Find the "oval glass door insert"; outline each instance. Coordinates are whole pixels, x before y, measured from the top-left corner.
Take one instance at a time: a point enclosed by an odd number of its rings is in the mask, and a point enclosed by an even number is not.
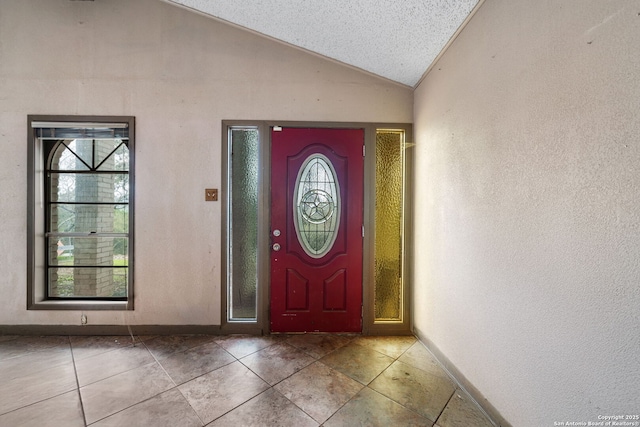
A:
[[[334,168],[331,162],[325,155],[315,153],[308,157],[301,166],[295,184],[293,205],[294,209],[293,216],[297,237],[303,249],[310,257],[318,259],[322,257],[330,251],[336,239],[340,222],[340,216],[341,204],[339,186]]]

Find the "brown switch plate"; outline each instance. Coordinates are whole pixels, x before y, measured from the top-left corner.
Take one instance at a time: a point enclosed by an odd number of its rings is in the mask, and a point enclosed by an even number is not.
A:
[[[218,199],[218,189],[205,189],[205,201],[217,201]]]

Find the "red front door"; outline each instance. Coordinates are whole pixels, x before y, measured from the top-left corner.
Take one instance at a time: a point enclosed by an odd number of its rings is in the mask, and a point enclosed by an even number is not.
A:
[[[364,130],[360,129],[320,129],[283,128],[272,131],[271,166],[271,310],[270,314],[271,332],[360,332],[362,328],[362,273],[363,161]]]

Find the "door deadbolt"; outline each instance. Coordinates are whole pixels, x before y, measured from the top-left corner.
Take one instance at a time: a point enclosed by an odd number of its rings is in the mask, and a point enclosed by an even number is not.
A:
[[[279,229],[275,229],[273,232],[273,236],[278,237],[281,235],[281,231]]]

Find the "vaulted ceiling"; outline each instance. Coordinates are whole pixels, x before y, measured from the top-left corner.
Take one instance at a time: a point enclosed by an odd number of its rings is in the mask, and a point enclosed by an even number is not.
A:
[[[229,0],[165,0],[233,24],[355,67],[411,87],[415,86],[435,59],[482,0],[253,0],[249,1]]]

